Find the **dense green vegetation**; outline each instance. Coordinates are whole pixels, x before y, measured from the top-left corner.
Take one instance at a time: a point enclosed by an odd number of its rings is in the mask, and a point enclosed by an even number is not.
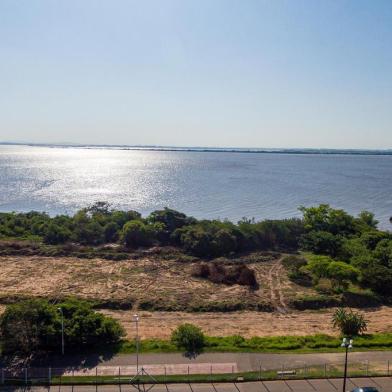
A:
[[[356,336],[362,333],[367,330],[367,322],[363,315],[357,312],[351,310],[347,310],[343,308],[338,308],[334,313],[332,321],[334,327],[339,329],[342,335],[346,337],[351,337]]]
[[[204,348],[205,342],[205,337],[200,327],[189,323],[179,325],[172,333],[171,336],[171,343],[175,345],[177,349],[183,349],[186,353],[191,354],[196,354],[200,352]]]
[[[8,305],[0,318],[0,333],[2,352],[6,354],[12,354],[16,353],[27,354],[43,351],[50,352],[61,350],[62,312],[64,316],[64,339],[67,352],[72,352],[90,348],[96,345],[103,346],[119,342],[124,334],[124,330],[117,321],[94,311],[88,303],[74,299],[55,304],[50,303],[46,300],[34,299]]]
[[[392,232],[378,230],[373,214],[365,211],[354,217],[342,210],[334,209],[326,204],[308,208],[302,207],[303,219],[296,219],[256,221],[244,218],[236,224],[225,220],[199,220],[168,208],[156,211],[145,217],[134,211],[120,211],[111,209],[107,203],[100,202],[81,210],[71,217],[63,215],[51,217],[44,213],[33,212],[25,213],[0,213],[0,238],[30,240],[27,245],[2,243],[0,247],[0,254],[31,253],[46,255],[74,255],[82,257],[103,257],[119,259],[141,247],[172,246],[193,257],[213,258],[258,250],[274,250],[290,252],[302,252],[302,256],[290,256],[283,261],[289,272],[289,277],[298,284],[315,286],[320,293],[319,298],[295,299],[299,308],[323,302],[329,306],[339,304],[336,295],[351,293],[351,298],[360,298],[359,291],[363,297],[375,302],[392,296]],[[214,277],[219,271],[209,271],[205,268],[199,273]]]
[[[256,222],[244,219],[236,225],[228,221],[211,220],[197,220],[182,213],[166,208],[162,210],[153,212],[145,218],[135,211],[124,211],[112,210],[107,203],[99,202],[88,208],[80,210],[73,216],[62,216],[51,217],[44,213],[35,212],[23,213],[0,213],[0,238],[39,240],[46,244],[55,245],[70,243],[75,243],[86,246],[96,246],[111,243],[117,243],[124,246],[126,250],[155,245],[171,245],[180,247],[186,252],[196,256],[209,257],[215,257],[236,252],[258,249],[277,249],[294,250],[298,248],[300,238],[303,233],[303,225],[301,219],[294,219]]]

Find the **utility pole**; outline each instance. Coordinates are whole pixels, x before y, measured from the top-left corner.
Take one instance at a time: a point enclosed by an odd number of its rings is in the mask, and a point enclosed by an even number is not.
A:
[[[60,310],[61,316],[61,350],[63,356],[64,354],[64,316],[63,309],[60,307],[58,307],[59,312]]]
[[[353,341],[352,339],[348,340],[347,338],[343,338],[343,340],[341,346],[345,348],[345,361],[344,372],[343,387],[342,392],[346,392],[346,384],[347,374],[348,356],[348,350],[352,348],[353,347],[352,345]]]

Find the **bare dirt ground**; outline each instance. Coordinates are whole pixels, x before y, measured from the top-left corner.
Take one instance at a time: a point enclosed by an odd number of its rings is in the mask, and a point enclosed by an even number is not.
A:
[[[139,332],[143,338],[159,338],[166,339],[179,324],[187,322],[200,326],[207,335],[216,336],[241,335],[245,337],[262,336],[276,336],[291,335],[302,336],[321,333],[332,335],[337,335],[337,331],[331,328],[331,319],[334,309],[319,311],[294,311],[284,314],[277,312],[241,312],[219,313],[195,313],[173,312],[140,312]],[[361,311],[369,322],[368,333],[385,332],[392,332],[392,307],[382,307],[374,310]],[[103,312],[119,320],[126,330],[128,338],[133,338],[135,333],[135,325],[131,322],[133,311],[110,311],[104,310]]]
[[[279,260],[255,261],[248,266],[255,271],[257,280],[260,286],[256,291],[245,286],[216,284],[204,279],[192,277],[191,272],[194,264],[171,260],[161,260],[146,258],[132,260],[114,261],[100,259],[56,258],[32,256],[0,256],[0,299],[15,296],[40,296],[54,299],[66,296],[76,296],[101,302],[112,302],[132,304],[134,309],[145,309],[150,308],[166,310],[180,310],[209,305],[216,303],[262,305],[268,305],[283,313],[287,311],[287,298],[292,298],[296,295],[312,292],[311,289],[301,287],[289,281],[286,273]]]
[[[132,310],[100,310],[120,320],[125,327],[130,338],[134,335],[133,326],[130,321],[132,315],[136,310],[142,315],[140,326],[142,338],[167,338],[177,325],[184,322],[190,322],[201,326],[207,334],[218,336],[240,334],[244,336],[305,335],[317,333],[334,334],[330,324],[332,309],[321,311],[294,311],[288,308],[289,301],[297,295],[312,294],[314,290],[296,285],[287,278],[286,272],[279,259],[272,258],[268,261],[253,262],[247,265],[255,271],[260,286],[257,291],[244,286],[216,284],[191,276],[192,263],[173,260],[160,260],[147,258],[116,261],[98,259],[58,258],[31,256],[0,257],[0,298],[4,304],[6,299],[20,296],[35,297],[46,297],[52,299],[74,296],[101,302],[121,302],[132,305]],[[206,305],[213,303],[246,303],[253,304],[271,304],[275,312],[259,312],[251,311],[218,313],[208,312],[193,313],[158,311],[152,312],[142,311],[145,304],[186,308],[191,304]],[[363,312],[369,321],[369,332],[392,332],[392,307],[383,307],[375,310],[368,310]],[[0,312],[5,308],[0,306]]]

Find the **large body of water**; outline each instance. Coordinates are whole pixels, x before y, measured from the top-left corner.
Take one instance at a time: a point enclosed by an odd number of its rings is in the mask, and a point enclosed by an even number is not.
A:
[[[374,212],[383,229],[392,229],[389,219],[392,214],[392,156],[360,155],[279,154],[216,152],[202,152],[64,148],[15,146],[0,146],[0,211],[19,211],[40,210],[52,214],[73,212],[96,201],[108,201],[116,208],[137,210],[145,214],[153,210],[168,206],[199,218],[228,218],[235,221],[245,216],[260,219],[299,216],[298,207],[327,203],[356,214],[365,209]]]

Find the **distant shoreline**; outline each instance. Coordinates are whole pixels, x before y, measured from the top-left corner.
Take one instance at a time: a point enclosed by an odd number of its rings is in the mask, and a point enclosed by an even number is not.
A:
[[[59,148],[101,149],[111,149],[137,151],[156,151],[179,152],[198,152],[231,153],[273,154],[290,154],[313,155],[385,155],[392,155],[392,149],[378,150],[354,149],[332,149],[292,148],[246,148],[192,147],[157,146],[145,145],[147,146],[129,145],[109,145],[87,144],[68,144],[34,143],[0,142],[0,146],[21,146],[36,147]]]

